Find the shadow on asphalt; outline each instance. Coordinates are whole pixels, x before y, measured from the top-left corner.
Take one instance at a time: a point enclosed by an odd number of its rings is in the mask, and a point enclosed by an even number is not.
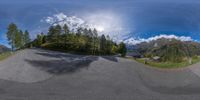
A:
[[[52,53],[47,53],[45,50],[39,49],[40,52],[36,53],[37,54],[44,56],[56,58],[61,57],[69,57],[67,58],[72,57],[70,58],[79,57],[83,57],[87,55],[78,55],[67,53],[63,53],[59,52],[59,53],[55,51],[49,51]],[[99,56],[107,60],[114,62],[118,62],[118,60],[116,56]]]
[[[118,62],[118,61],[117,57],[111,56],[100,56],[103,58],[110,61],[114,62]]]
[[[36,53],[36,54],[48,57],[56,58],[60,58],[61,59],[51,60],[47,60],[48,58],[44,60],[32,60],[26,59],[25,61],[32,65],[33,66],[52,74],[64,74],[72,72],[75,72],[81,68],[87,67],[94,61],[98,60],[98,57],[92,56],[84,56],[76,55],[57,53],[53,53],[44,52],[40,53]]]
[[[156,87],[146,86],[148,87],[152,90],[156,92],[163,93],[164,94],[179,95],[186,95],[199,94],[200,92],[200,88],[198,87],[193,87],[188,85],[186,86],[172,88],[166,87]]]
[[[45,52],[41,53],[36,53],[36,54],[49,57],[54,58],[64,57],[69,58],[76,58],[83,57],[85,56],[74,55],[70,54],[58,53],[60,54],[56,53],[48,53]]]
[[[187,82],[184,80],[180,78],[179,79],[178,72],[175,72],[178,74],[175,74],[176,76],[168,78],[167,78],[169,74],[166,74],[166,76],[160,75],[158,73],[157,77],[155,77],[149,81],[149,76],[145,76],[144,73],[140,73],[140,71],[137,71],[138,75],[139,78],[144,86],[153,91],[156,92],[164,94],[177,95],[188,95],[199,94],[200,92],[200,86],[194,83],[197,83],[195,82]],[[174,80],[174,83],[170,83],[166,82],[164,85],[162,81],[170,80],[168,79]],[[186,78],[186,79],[188,78],[192,78],[196,77],[198,80],[199,78],[195,76],[194,77],[188,76],[182,76]],[[178,82],[180,85],[179,87],[177,84]],[[150,72],[146,71],[144,72],[148,73]],[[199,83],[199,80],[198,81]],[[158,85],[155,85],[156,84]],[[174,85],[176,86],[173,86]]]

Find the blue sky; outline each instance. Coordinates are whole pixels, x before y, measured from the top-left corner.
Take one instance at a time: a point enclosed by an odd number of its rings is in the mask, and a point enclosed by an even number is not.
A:
[[[99,23],[103,21],[107,22],[106,19],[107,17],[112,16],[113,20],[116,20],[116,22],[110,21],[109,25],[115,24],[120,24],[122,25],[109,26],[110,31],[108,32],[114,31],[110,29],[111,28],[120,28],[120,34],[127,38],[133,37],[136,38],[147,38],[162,34],[173,34],[179,36],[188,36],[195,40],[200,41],[200,2],[197,0],[16,0],[0,0],[0,44],[7,44],[5,34],[7,25],[12,22],[16,23],[21,29],[26,29],[30,31],[33,38],[38,33],[47,29],[49,25],[48,23],[40,22],[47,17],[51,17],[58,13],[62,13],[68,16],[75,16],[84,20],[91,22],[90,20],[94,23],[94,19],[88,19],[92,16],[96,15],[100,15],[97,20],[95,23],[98,23],[98,19],[101,18],[106,20],[100,20]],[[116,33],[115,30],[112,34]],[[101,15],[105,14],[105,16]],[[101,25],[105,25],[104,23]]]

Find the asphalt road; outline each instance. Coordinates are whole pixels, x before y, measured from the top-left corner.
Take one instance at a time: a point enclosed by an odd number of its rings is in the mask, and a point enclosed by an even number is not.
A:
[[[161,70],[153,68],[148,67],[142,64],[138,63],[134,61],[121,58],[113,57],[106,57],[84,56],[68,54],[38,49],[28,49],[19,52],[13,56],[5,60],[0,62],[0,100],[199,100],[200,96],[200,64],[194,65],[188,68],[175,70]]]

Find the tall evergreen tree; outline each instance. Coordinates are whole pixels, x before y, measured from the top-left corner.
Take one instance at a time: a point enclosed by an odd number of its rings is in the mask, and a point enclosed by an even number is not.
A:
[[[15,43],[14,41],[15,45],[15,48],[18,49],[22,48],[23,44],[23,32],[24,31],[20,30],[15,34]]]
[[[62,29],[60,25],[56,25],[54,29],[55,29],[55,31],[53,37],[56,43],[59,43],[60,39],[60,36],[62,32]]]
[[[70,31],[68,26],[67,25],[66,23],[63,27],[64,35],[64,43],[68,42],[67,41],[67,37]]]
[[[47,36],[45,35],[43,35],[42,41],[42,45],[43,44],[47,42]]]
[[[44,37],[43,33],[39,34],[37,36],[37,46],[40,47],[43,43],[43,35]]]
[[[127,56],[126,55],[127,50],[126,46],[122,41],[119,45],[119,51],[118,51],[121,55],[123,57]]]
[[[93,37],[93,32],[90,28],[88,31],[88,35],[89,37]]]
[[[78,28],[77,32],[77,36],[80,36],[82,34],[83,30],[82,28]]]
[[[94,29],[93,32],[93,53],[95,56],[97,49],[98,51],[98,45],[99,47],[98,42],[98,33],[96,29]]]
[[[105,35],[102,35],[100,39],[100,49],[101,53],[105,54],[105,50],[106,40]]]
[[[111,53],[112,47],[112,43],[109,35],[107,35],[106,38],[107,39],[106,44],[106,53],[109,54]]]
[[[24,44],[26,44],[30,43],[31,39],[30,38],[29,32],[26,30],[24,33]]]
[[[94,37],[98,37],[98,32],[95,28],[93,31],[93,33]]]
[[[61,50],[77,52],[81,52],[95,55],[98,54],[116,54],[118,49],[117,46],[108,36],[106,38],[105,35],[99,36],[98,37],[98,33],[96,29],[92,30],[93,29],[86,29],[88,28],[83,29],[81,28],[77,30],[77,33],[73,33],[73,31],[70,31],[67,25],[65,25],[62,27],[59,25],[55,25],[57,26],[52,26],[49,28],[49,32],[46,35],[42,33],[37,35],[37,39],[34,40],[33,43],[34,46],[45,48],[57,50]]]
[[[12,23],[10,24],[9,25],[7,29],[7,34],[6,32],[9,43],[11,46],[12,52],[14,50],[15,46],[15,42],[16,34],[18,33],[18,29],[16,25],[17,24]]]
[[[83,31],[84,35],[89,36],[89,33],[87,28],[86,27]]]
[[[47,38],[48,42],[53,42],[53,38],[55,31],[54,26],[51,26],[51,28],[50,26],[47,34]]]

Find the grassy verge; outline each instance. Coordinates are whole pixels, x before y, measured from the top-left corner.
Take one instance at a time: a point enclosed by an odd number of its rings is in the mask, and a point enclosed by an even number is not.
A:
[[[6,53],[1,53],[0,56],[0,61],[5,59],[14,54],[15,53],[9,52],[4,52]]]
[[[159,62],[147,61],[149,62],[145,65],[153,66],[151,67],[164,68],[181,68],[186,67],[190,65],[188,61],[180,62],[181,63],[167,62]],[[200,62],[200,57],[196,58],[193,58],[192,60],[192,64],[194,64]],[[128,59],[132,59],[144,64],[145,60],[141,58],[137,59],[130,58]]]

